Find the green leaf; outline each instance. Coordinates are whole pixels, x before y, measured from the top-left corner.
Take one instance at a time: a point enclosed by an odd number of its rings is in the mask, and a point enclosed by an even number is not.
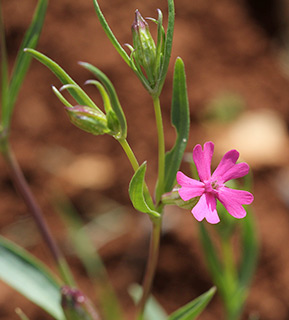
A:
[[[73,206],[71,202],[65,197],[61,191],[57,190],[57,197],[55,204],[63,219],[68,230],[69,238],[72,244],[76,254],[82,263],[91,281],[97,288],[98,294],[103,315],[107,320],[124,319],[120,305],[115,292],[111,284],[104,264],[96,249],[95,245],[83,227],[83,222],[79,214]]]
[[[209,271],[210,271],[214,281],[219,290],[223,291],[224,289],[224,271],[217,254],[217,249],[214,245],[209,234],[204,225],[204,223],[200,223],[200,229],[199,227],[200,233],[200,238],[204,249],[204,253]]]
[[[55,74],[62,83],[64,85],[71,84],[72,86],[67,89],[72,96],[77,102],[80,105],[88,106],[98,110],[100,112],[102,112],[89,97],[73,79],[55,62],[54,61],[43,54],[35,50],[28,48],[24,49],[24,51],[30,54],[39,61],[43,64]]]
[[[29,319],[25,314],[20,308],[16,308],[15,311],[17,315],[18,315],[21,320],[29,320]]]
[[[258,243],[256,230],[253,217],[251,210],[248,210],[247,215],[241,222],[242,228],[241,234],[242,248],[242,255],[239,274],[239,282],[241,287],[246,287],[249,285],[253,275],[256,268],[257,261],[258,257]]]
[[[4,26],[1,7],[1,3],[0,5],[0,54],[1,66],[0,64],[1,70],[1,79],[0,77],[1,83],[1,87],[0,92],[1,96],[1,100],[2,118],[3,116],[3,109],[6,108],[7,103],[8,99],[8,67],[7,54],[5,36]]]
[[[156,96],[157,97],[160,95],[166,76],[168,69],[171,55],[173,39],[174,25],[175,17],[174,0],[168,0],[168,25],[166,35],[164,54],[164,55],[161,72],[159,78],[157,82],[156,89],[157,89]]]
[[[177,138],[174,147],[166,154],[165,163],[165,181],[164,192],[170,192],[175,182],[176,174],[179,169],[187,143],[189,134],[190,119],[189,118],[189,105],[188,101],[186,83],[186,79],[183,61],[179,58],[177,58],[175,65],[173,85],[173,93],[171,114],[171,118],[172,124],[175,128],[177,133]]]
[[[56,279],[44,265],[37,259],[23,249],[19,247],[12,242],[0,236],[0,279],[22,294],[27,298],[46,311],[57,320],[66,320],[60,304],[61,297],[60,292],[60,285]]]
[[[169,316],[168,320],[194,320],[205,308],[212,298],[217,288],[213,287],[205,293],[179,309]]]
[[[28,47],[35,48],[38,42],[44,21],[47,7],[48,3],[48,0],[39,0],[33,19],[30,26],[25,35],[22,43],[19,50],[14,67],[11,78],[9,89],[9,102],[6,104],[2,114],[2,120],[5,127],[9,126],[9,124],[12,113],[13,108],[20,88],[30,64],[31,59],[32,58],[23,53],[23,48]]]
[[[129,187],[129,192],[130,198],[135,209],[141,212],[146,213],[152,217],[157,218],[161,217],[159,213],[151,209],[145,200],[144,193],[144,181],[146,169],[146,162],[144,162],[135,173],[131,180]]]
[[[148,300],[146,304],[144,315],[144,319],[147,320],[167,320],[167,315],[164,309],[163,308],[155,298],[151,295]],[[141,298],[142,294],[142,287],[136,284],[134,284],[129,287],[129,292],[133,299],[136,305]]]
[[[119,136],[115,137],[118,139],[125,139],[127,135],[127,126],[125,117],[121,106],[116,92],[111,82],[108,78],[104,73],[94,66],[88,63],[82,62],[78,63],[91,72],[101,81],[105,88],[109,96],[112,108],[116,115],[118,119],[120,126],[120,132]]]
[[[97,0],[93,0],[95,9],[99,20],[107,36],[117,51],[128,65],[131,66],[130,62],[130,58],[127,54],[126,52],[118,41],[114,35],[107,22],[104,16],[101,11],[98,3]]]

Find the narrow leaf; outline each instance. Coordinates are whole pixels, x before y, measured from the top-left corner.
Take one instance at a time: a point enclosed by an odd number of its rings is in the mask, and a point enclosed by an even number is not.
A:
[[[117,297],[111,284],[105,267],[100,256],[99,255],[93,242],[83,227],[83,222],[79,214],[67,198],[62,193],[58,191],[58,197],[55,203],[57,209],[60,213],[68,230],[69,237],[78,257],[81,261],[92,283],[94,283],[98,290],[100,305],[103,314],[107,320],[123,319],[122,311]]]
[[[0,279],[22,294],[27,298],[46,311],[56,319],[61,320],[65,319],[60,303],[61,296],[60,293],[60,285],[56,279],[41,262],[27,252],[10,241],[0,236]]]
[[[162,62],[162,67],[159,79],[156,87],[158,91],[157,92],[156,96],[159,96],[161,92],[166,76],[168,69],[171,55],[173,39],[174,26],[175,16],[174,0],[168,0],[168,25],[167,29],[165,45],[163,63]]]
[[[168,320],[194,320],[205,308],[212,298],[217,288],[213,287],[205,293],[179,309],[169,316]]]
[[[80,105],[88,106],[96,109],[101,112],[101,111],[94,103],[89,97],[71,77],[55,62],[54,61],[43,54],[35,50],[28,48],[27,48],[23,50],[31,55],[43,64],[55,74],[62,83],[63,85],[70,84],[75,85],[78,89],[76,90],[73,86],[68,89],[68,90],[72,96],[77,102]]]
[[[116,139],[125,139],[127,135],[127,126],[125,117],[121,106],[116,92],[111,82],[108,78],[104,73],[94,66],[88,63],[82,62],[79,63],[79,64],[94,74],[102,83],[106,89],[109,96],[112,108],[114,111],[118,119],[120,126],[121,130],[119,135]]]
[[[167,315],[164,309],[163,308],[155,298],[151,295],[148,300],[145,307],[144,315],[144,319],[147,320],[167,320]],[[136,284],[134,284],[129,287],[129,292],[133,299],[136,305],[141,298],[142,294],[142,287]]]
[[[126,52],[120,44],[114,35],[107,22],[103,14],[102,13],[98,3],[97,0],[93,0],[95,9],[99,20],[107,36],[117,51],[128,65],[131,66],[130,62],[130,58]]]
[[[175,182],[176,174],[179,169],[187,143],[189,134],[189,127],[190,123],[189,114],[189,106],[187,94],[186,79],[184,65],[183,61],[179,58],[177,58],[175,65],[173,85],[173,93],[171,114],[171,118],[172,124],[175,128],[177,133],[176,141],[174,147],[166,154],[165,163],[165,181],[164,192],[170,192]]]
[[[32,22],[25,35],[17,56],[12,75],[9,88],[9,104],[6,104],[7,109],[3,110],[4,111],[3,118],[3,123],[5,127],[9,125],[10,119],[15,102],[20,88],[30,64],[31,57],[27,55],[22,51],[26,47],[35,48],[38,42],[44,21],[48,4],[48,0],[39,0]]]
[[[258,256],[258,242],[257,237],[256,230],[252,213],[248,209],[248,214],[242,221],[242,233],[241,237],[242,241],[242,258],[240,266],[239,278],[240,286],[244,287],[248,286],[251,280],[255,270],[257,262]]]
[[[161,215],[159,213],[151,209],[145,200],[144,193],[144,181],[146,169],[146,162],[144,162],[135,173],[131,180],[129,187],[129,192],[130,198],[135,209],[141,212],[149,214],[152,217],[157,218]]]
[[[224,287],[223,282],[224,274],[222,266],[218,257],[217,250],[212,241],[210,236],[203,223],[200,223],[200,238],[204,249],[204,253],[209,271],[210,271],[213,278],[214,282],[218,288],[218,290],[223,290]]]
[[[20,308],[16,308],[15,311],[17,315],[18,315],[21,320],[29,320],[29,319],[25,314]]]
[[[2,116],[1,123],[3,120],[3,114],[4,110],[8,107],[6,107],[8,100],[8,69],[7,54],[5,36],[4,26],[2,14],[1,3],[0,5],[0,55],[1,65],[0,63],[1,71],[0,75],[1,87],[0,91],[1,99],[1,112]]]

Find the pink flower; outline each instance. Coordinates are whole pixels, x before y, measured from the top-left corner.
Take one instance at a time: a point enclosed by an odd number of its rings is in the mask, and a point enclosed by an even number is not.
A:
[[[249,166],[245,163],[240,163],[236,164],[236,162],[239,157],[239,152],[236,150],[230,150],[225,154],[215,171],[211,175],[211,161],[214,149],[214,144],[211,142],[205,142],[203,151],[200,144],[196,145],[193,151],[193,159],[199,175],[200,181],[188,177],[179,171],[177,174],[177,182],[181,187],[178,192],[181,198],[186,201],[196,197],[200,197],[199,201],[192,210],[192,213],[197,220],[201,222],[204,218],[210,223],[214,224],[220,221],[216,208],[216,200],[218,199],[232,216],[236,218],[242,218],[246,216],[246,212],[242,205],[251,204],[254,198],[251,193],[243,190],[230,189],[224,185],[227,181],[245,176],[249,171]]]

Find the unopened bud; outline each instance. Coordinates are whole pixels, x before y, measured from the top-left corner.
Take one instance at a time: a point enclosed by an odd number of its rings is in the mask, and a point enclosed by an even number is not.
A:
[[[134,58],[137,64],[143,67],[146,73],[149,80],[153,80],[155,75],[156,51],[156,47],[153,39],[149,30],[149,26],[138,10],[136,10],[135,15],[135,19],[132,25],[133,42],[134,50]]]
[[[162,202],[167,205],[175,205],[181,208],[191,210],[197,203],[200,197],[196,197],[191,199],[187,201],[185,201],[180,198],[178,190],[180,188],[175,188],[170,192],[166,193],[162,195]]]
[[[66,107],[66,109],[71,121],[74,125],[87,132],[91,133],[95,135],[101,135],[109,132],[110,131],[107,126],[106,116],[102,113],[97,110],[87,106],[82,106],[78,105],[73,107]]]
[[[72,288],[68,286],[61,287],[61,305],[67,320],[81,319],[86,320],[100,320],[100,319],[91,302],[81,291],[75,288]]]

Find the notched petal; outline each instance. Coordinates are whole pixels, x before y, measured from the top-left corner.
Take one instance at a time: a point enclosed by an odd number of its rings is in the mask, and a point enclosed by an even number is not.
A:
[[[211,142],[206,142],[204,145],[204,150],[202,150],[202,146],[200,144],[196,145],[193,151],[193,159],[196,166],[201,181],[209,180],[211,176],[211,162],[214,150],[214,144]]]

